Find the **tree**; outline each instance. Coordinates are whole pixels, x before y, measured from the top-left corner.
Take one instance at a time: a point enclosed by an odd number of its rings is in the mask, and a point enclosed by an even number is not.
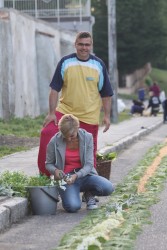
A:
[[[117,59],[118,69],[121,74],[125,74],[133,72],[133,71],[142,67],[149,61],[154,67],[158,67],[163,69],[167,67],[166,63],[167,53],[167,0],[116,0],[116,19],[117,41]],[[94,48],[95,54],[104,60],[107,66],[108,64],[108,22],[106,1],[102,0],[92,0],[91,2],[93,11],[91,15],[95,16],[95,24],[93,28]]]
[[[93,27],[93,31],[94,49],[94,53],[103,60],[106,65],[108,65],[108,25],[107,8],[106,1],[102,0],[92,0],[91,2],[92,14],[95,18],[95,23]]]
[[[164,65],[167,51],[167,25],[166,27],[167,17],[166,13],[167,9],[167,4],[166,0],[137,0],[117,0],[117,42],[118,68],[120,72],[124,73],[128,73],[132,72],[136,69],[141,68],[145,63],[150,62],[154,65],[158,65],[160,62]]]

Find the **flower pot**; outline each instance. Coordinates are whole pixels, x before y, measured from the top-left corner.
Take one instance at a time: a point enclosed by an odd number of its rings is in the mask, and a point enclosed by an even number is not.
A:
[[[99,175],[104,177],[109,180],[110,180],[111,168],[111,162],[113,161],[109,160],[98,160],[96,165],[96,169]]]
[[[27,188],[29,192],[30,203],[33,215],[55,215],[57,210],[57,202],[59,201],[58,196],[58,190],[56,186],[29,186]]]

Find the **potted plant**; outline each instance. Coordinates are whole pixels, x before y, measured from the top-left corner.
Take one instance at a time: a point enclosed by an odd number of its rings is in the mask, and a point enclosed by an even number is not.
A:
[[[116,152],[112,152],[105,154],[97,153],[96,156],[96,160],[97,164],[96,165],[96,169],[99,175],[104,177],[108,179],[110,179],[111,169],[111,164],[114,159],[116,159],[117,155]]]
[[[28,197],[30,202],[32,213],[32,214],[37,215],[48,215],[46,214],[52,215],[56,214],[57,208],[57,202],[59,201],[58,196],[59,196],[57,186],[57,182],[55,182],[53,178],[48,178],[48,176],[44,175],[36,175],[38,176],[33,176],[29,177],[26,188],[28,191]]]

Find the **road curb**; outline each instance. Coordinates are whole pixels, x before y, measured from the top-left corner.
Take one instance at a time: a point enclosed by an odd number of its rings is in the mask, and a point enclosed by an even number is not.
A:
[[[5,197],[5,198],[0,200],[0,232],[1,232],[10,227],[12,224],[17,222],[24,218],[27,214],[28,216],[28,200],[25,198],[19,197],[15,197],[9,198]]]
[[[116,142],[111,146],[107,146],[99,150],[99,153],[104,154],[106,154],[111,152],[115,152],[119,153],[121,151],[125,149],[133,143],[138,140],[142,138],[142,137],[147,135],[157,128],[161,126],[163,123],[164,122],[160,121],[148,127],[141,127],[141,129],[136,133],[130,136],[126,136],[126,137]]]

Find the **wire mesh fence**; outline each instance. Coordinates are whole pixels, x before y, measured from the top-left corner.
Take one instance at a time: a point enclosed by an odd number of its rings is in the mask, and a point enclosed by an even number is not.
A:
[[[90,14],[90,0],[4,0],[4,7],[7,8],[11,8],[16,9],[34,17],[39,18],[51,18],[55,17],[57,18],[62,16],[65,17],[70,17],[89,16]]]

